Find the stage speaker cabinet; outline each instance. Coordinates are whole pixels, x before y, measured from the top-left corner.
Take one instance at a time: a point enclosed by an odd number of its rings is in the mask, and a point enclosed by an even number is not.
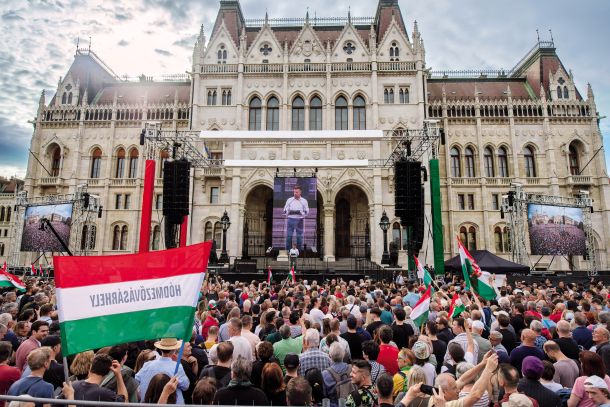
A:
[[[423,219],[423,212],[422,208],[423,204],[422,179],[421,162],[417,161],[403,161],[395,161],[395,215],[401,218],[401,223],[406,226],[414,226],[419,222],[417,218],[420,217]]]
[[[182,159],[173,161],[166,161],[163,170],[163,214],[168,222],[174,224],[181,224],[183,217],[189,215],[189,200],[190,178],[190,163],[186,160]]]
[[[411,243],[411,247],[414,252],[419,252],[421,249],[423,244],[424,236],[425,231],[424,230],[425,217],[424,210],[424,189],[422,186],[419,200],[418,204],[419,204],[418,210],[413,222],[412,226],[412,230],[410,238]]]

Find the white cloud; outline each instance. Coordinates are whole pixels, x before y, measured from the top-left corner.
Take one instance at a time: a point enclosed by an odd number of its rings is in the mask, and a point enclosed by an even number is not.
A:
[[[21,179],[24,179],[26,174],[26,170],[25,165],[23,166],[18,166],[6,165],[0,164],[0,176],[4,177],[8,179],[14,176]]]

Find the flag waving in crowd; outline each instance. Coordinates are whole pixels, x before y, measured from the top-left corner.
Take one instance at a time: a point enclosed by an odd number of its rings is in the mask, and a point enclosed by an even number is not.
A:
[[[55,272],[56,292],[62,340],[62,353],[69,355],[96,348],[135,341],[162,338],[190,339],[192,333],[193,319],[211,248],[211,241],[199,244],[170,250],[129,255],[105,256],[102,261],[94,256],[72,257],[64,256],[55,258]]]
[[[427,290],[424,293],[413,308],[410,315],[412,320],[417,326],[421,326],[423,324],[428,320],[428,316],[430,307],[431,295],[431,286],[428,286]]]
[[[458,236],[457,238],[462,270],[466,286],[469,290],[488,300],[495,299],[497,294],[493,286],[492,278],[490,273],[482,271],[474,259],[462,243]]]
[[[31,271],[32,275],[37,275],[37,270],[32,262],[31,267]]]
[[[466,309],[466,308],[462,302],[458,294],[456,294],[458,293],[454,294],[451,302],[450,309],[448,314],[450,318],[455,318]]]
[[[431,285],[433,280],[432,277],[426,268],[423,267],[416,256],[414,254],[414,260],[416,265],[418,278],[423,282],[426,288],[427,288]]]
[[[271,266],[268,267],[267,284],[271,284],[273,276],[272,275],[272,271]]]
[[[14,287],[20,290],[25,290],[25,285],[23,281],[16,276],[8,272],[6,263],[4,263],[3,269],[0,269],[0,287]]]
[[[291,276],[292,280],[293,285],[295,282],[296,284],[296,276],[294,268],[294,266],[293,266],[290,271]]]

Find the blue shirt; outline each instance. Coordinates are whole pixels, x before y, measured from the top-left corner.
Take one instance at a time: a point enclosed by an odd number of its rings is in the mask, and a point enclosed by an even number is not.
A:
[[[173,378],[176,365],[176,361],[166,357],[161,357],[161,358],[154,360],[145,363],[142,368],[135,376],[136,381],[140,384],[140,399],[143,400],[151,380],[157,373],[163,373]],[[182,365],[180,365],[177,373],[178,385],[176,392],[177,399],[175,404],[185,404],[182,391],[188,389],[190,382],[184,371]]]
[[[403,302],[407,302],[410,307],[414,307],[417,303],[419,301],[420,297],[419,295],[413,292],[409,292],[403,299]]]
[[[32,397],[39,398],[53,398],[54,389],[53,385],[45,381],[40,377],[29,376],[21,379],[12,384],[8,391],[8,395],[13,396],[17,396],[26,394]]]

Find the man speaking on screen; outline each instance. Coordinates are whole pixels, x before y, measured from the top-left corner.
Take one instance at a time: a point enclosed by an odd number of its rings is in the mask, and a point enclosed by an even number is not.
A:
[[[304,223],[304,219],[309,212],[309,208],[307,200],[301,196],[302,194],[302,187],[296,184],[293,189],[293,197],[288,198],[284,207],[284,213],[287,217],[287,221],[286,250],[290,250],[292,246],[293,235],[296,231],[296,243],[299,250],[302,250],[303,244]]]

